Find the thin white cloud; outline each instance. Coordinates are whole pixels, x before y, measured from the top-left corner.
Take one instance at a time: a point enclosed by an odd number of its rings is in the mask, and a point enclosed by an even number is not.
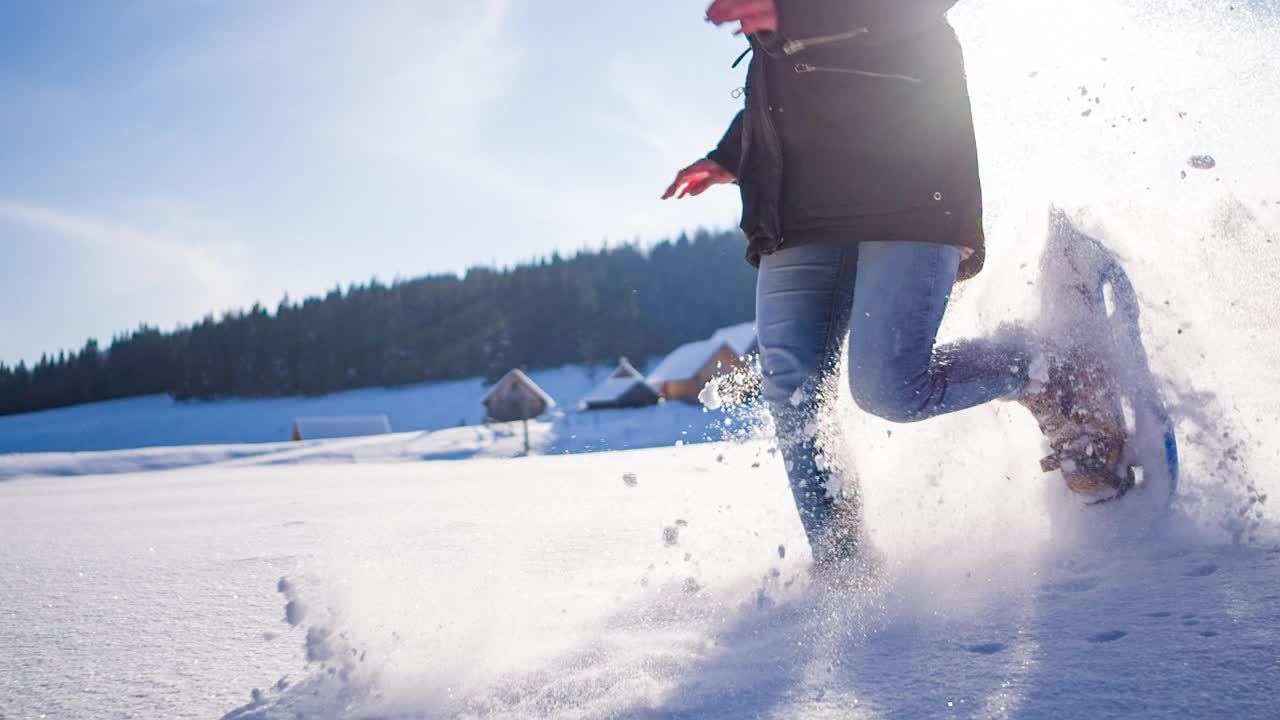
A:
[[[475,0],[463,4],[444,0],[383,1],[363,4],[292,2],[247,5],[223,25],[166,51],[134,76],[132,87],[144,98],[163,97],[202,86],[243,105],[227,111],[230,118],[251,121],[258,132],[289,131],[283,142],[310,144],[328,155],[375,154],[382,160],[397,156],[418,165],[464,154],[462,147],[476,130],[489,106],[505,97],[519,71],[523,34],[514,25],[516,11],[525,0]]]
[[[250,8],[221,25],[172,45],[110,89],[134,108],[162,107],[167,98],[188,98],[190,88],[207,88],[227,134],[211,141],[239,143],[238,128],[278,135],[297,157],[312,155],[337,163],[349,162],[360,176],[421,177],[428,183],[451,183],[470,174],[467,166],[484,150],[479,129],[511,87],[519,66],[521,33],[513,26],[514,9],[524,0],[478,0],[466,3],[389,1],[370,5],[288,3]],[[0,198],[0,220],[106,250],[120,290],[142,295],[169,294],[165,306],[214,309],[243,306],[263,295],[269,297],[297,285],[295,268],[263,267],[259,249],[228,241],[228,237],[297,234],[315,235],[308,242],[331,242],[304,203],[295,203],[284,185],[255,186],[250,168],[243,191],[197,198],[153,186],[120,184],[110,196],[88,195],[82,204],[111,209],[88,212],[40,198]],[[192,137],[181,122],[153,127],[156,142],[198,148],[203,137]],[[319,188],[317,202],[339,202],[344,182],[299,178],[301,188]],[[242,216],[244,201],[270,206],[277,196],[276,211]],[[236,230],[229,233],[204,219],[212,214]],[[125,324],[154,318],[129,318]]]
[[[502,99],[513,86],[520,67],[520,35],[512,25],[514,4],[509,0],[488,0],[455,6],[447,16],[429,8],[389,13],[366,20],[361,33],[357,82],[345,89],[350,99],[337,119],[341,124],[338,129],[359,146],[399,157],[417,165],[445,170],[470,162],[479,139],[475,136],[490,107]]]
[[[235,245],[212,246],[195,236],[202,234],[187,221],[189,235],[180,237],[162,230],[134,227],[91,216],[43,206],[0,201],[0,220],[48,233],[104,250],[119,260],[122,268],[169,275],[191,291],[192,296],[210,309],[244,298],[248,292],[245,274],[230,255],[235,253]],[[136,279],[125,276],[120,279],[126,283]]]

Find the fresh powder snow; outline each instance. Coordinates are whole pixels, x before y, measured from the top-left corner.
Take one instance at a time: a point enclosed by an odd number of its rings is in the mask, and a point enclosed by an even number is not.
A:
[[[9,718],[695,718],[1276,718],[1280,700],[1280,491],[1280,346],[1273,309],[1280,269],[1280,170],[1267,120],[1280,114],[1279,28],[1271,5],[1091,0],[1065,5],[1038,0],[966,0],[951,15],[965,45],[982,161],[990,260],[982,276],[958,289],[942,331],[944,341],[1053,316],[1039,284],[1051,205],[1117,253],[1137,288],[1147,348],[1181,438],[1183,481],[1168,513],[1128,500],[1088,509],[1037,466],[1043,441],[1025,409],[1001,403],[915,425],[891,425],[855,411],[843,391],[835,427],[848,442],[841,461],[859,480],[873,552],[843,590],[829,591],[809,580],[809,553],[760,407],[711,410],[679,403],[628,410],[562,414],[531,424],[532,457],[515,428],[479,425],[479,381],[448,385],[464,415],[435,391],[372,391],[312,400],[242,401],[182,406],[151,398],[0,420],[0,451],[0,471],[0,717]],[[398,435],[277,444],[297,416],[387,414]],[[602,379],[571,368],[571,392],[534,373],[550,395],[574,403]]]

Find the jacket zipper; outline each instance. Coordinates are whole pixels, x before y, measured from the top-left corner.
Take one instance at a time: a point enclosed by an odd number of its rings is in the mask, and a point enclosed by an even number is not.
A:
[[[879,73],[849,68],[829,67],[817,66],[805,63],[797,63],[795,67],[795,73],[828,72],[850,74],[873,78],[900,80],[913,83],[919,83],[924,82],[919,78],[906,75],[897,74]]]
[[[868,28],[862,27],[847,32],[831,35],[787,41],[782,46],[782,51],[786,56],[794,55],[808,48],[820,45],[846,41],[868,33]]]

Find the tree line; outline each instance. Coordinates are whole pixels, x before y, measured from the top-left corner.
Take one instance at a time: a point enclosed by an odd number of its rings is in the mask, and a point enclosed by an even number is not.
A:
[[[0,366],[0,416],[105,400],[165,393],[178,400],[321,394],[369,386],[389,387],[479,376],[492,381],[513,367],[539,369],[573,363],[608,364],[620,357],[644,358],[667,352],[678,344],[709,336],[715,329],[754,318],[754,272],[742,259],[745,244],[737,232],[700,232],[645,249],[634,243],[563,257],[559,254],[506,269],[474,268],[461,275],[433,275],[386,285],[376,280],[294,303],[286,296],[272,313],[258,304],[167,332],[145,325],[116,337],[105,350],[92,338],[79,350],[43,356],[35,365]]]

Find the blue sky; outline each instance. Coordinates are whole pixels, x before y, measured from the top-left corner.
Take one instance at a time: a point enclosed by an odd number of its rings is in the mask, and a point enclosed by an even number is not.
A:
[[[0,3],[0,304],[0,361],[12,363],[136,327],[142,321],[166,328],[226,309],[300,297],[376,276],[384,281],[521,259],[636,237],[648,242],[700,225],[731,226],[737,219],[736,193],[724,187],[696,200],[664,204],[656,200],[676,169],[707,152],[740,104],[730,96],[742,74],[729,68],[743,41],[702,22],[702,0],[668,0],[640,5],[582,0],[491,0],[346,3],[230,0],[61,1]]]

